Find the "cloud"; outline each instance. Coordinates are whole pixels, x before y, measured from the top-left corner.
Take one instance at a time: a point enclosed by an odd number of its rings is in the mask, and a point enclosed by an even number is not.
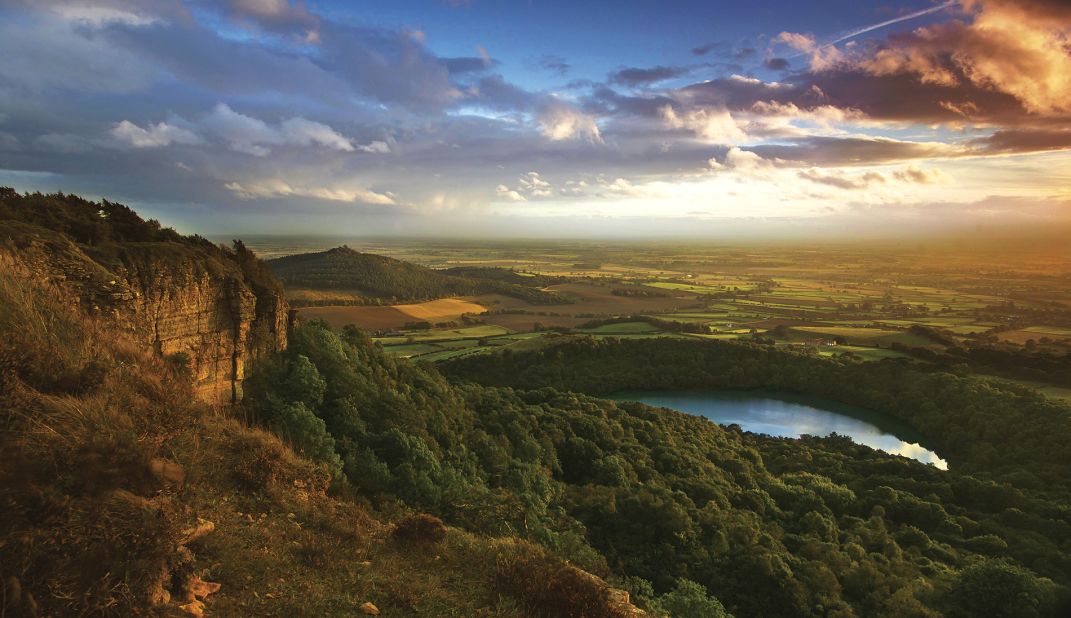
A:
[[[513,189],[504,184],[497,185],[495,192],[498,197],[517,202],[526,201],[530,198],[548,198],[554,195],[554,190],[552,184],[546,180],[537,171],[530,171],[518,177],[518,186]]]
[[[987,137],[971,140],[968,145],[984,153],[1007,154],[1039,152],[1057,150],[1071,150],[1071,129],[1029,129],[1025,130],[1000,130]]]
[[[728,150],[725,156],[724,163],[719,164],[714,158],[708,162],[711,168],[717,170],[722,168],[744,171],[753,171],[769,169],[773,167],[772,162],[756,153],[751,151],[741,149],[737,147],[733,147]]]
[[[294,186],[281,178],[265,178],[243,183],[234,181],[224,184],[225,188],[241,199],[296,197],[309,197],[323,200],[380,205],[395,205],[396,201],[390,193],[379,193],[363,187],[345,186]]]
[[[887,180],[883,175],[873,172],[852,176],[848,176],[840,172],[825,172],[819,169],[813,168],[797,172],[799,177],[816,183],[846,190],[855,190],[864,189],[874,184],[884,184]]]
[[[365,144],[359,145],[356,147],[358,151],[374,154],[385,154],[391,152],[391,147],[388,142],[380,140],[376,140]]]
[[[281,134],[261,120],[238,113],[224,103],[218,103],[209,115],[202,120],[202,125],[208,130],[228,143],[233,150],[256,156],[266,156],[272,151],[264,144],[273,145],[283,143],[283,138]]]
[[[787,69],[790,65],[790,61],[788,59],[779,57],[773,57],[765,59],[764,66],[769,69],[778,71]]]
[[[658,66],[650,68],[628,68],[622,69],[612,74],[609,79],[610,83],[625,85],[631,87],[650,84],[686,75],[690,70],[683,67]]]
[[[201,120],[201,126],[226,142],[232,150],[261,157],[271,154],[270,146],[283,145],[310,146],[314,145],[342,152],[352,152],[357,149],[351,140],[325,124],[300,117],[295,117],[282,121],[278,128],[271,127],[262,120],[236,112],[224,103],[218,103],[209,114]],[[374,144],[360,148],[366,152],[381,152],[382,147]]]
[[[340,151],[353,152],[355,148],[351,140],[343,136],[327,125],[300,117],[294,117],[282,122],[280,128],[286,142],[304,146],[315,144]]]
[[[499,63],[489,58],[479,57],[453,57],[451,58],[444,58],[443,61],[450,75],[461,75],[482,72]]]
[[[739,127],[728,110],[712,108],[698,108],[679,113],[671,106],[667,105],[661,108],[662,118],[666,126],[672,129],[687,129],[694,132],[696,136],[720,144],[733,144],[746,141],[747,136]]]
[[[253,26],[261,30],[290,34],[298,34],[306,41],[315,43],[320,41],[320,19],[308,11],[303,2],[292,3],[288,0],[223,0],[227,10],[233,20],[240,24]]]
[[[602,143],[603,141],[595,118],[555,99],[551,99],[538,114],[538,122],[542,129],[544,136],[553,141],[572,140],[582,139],[592,143]]]
[[[726,42],[711,42],[691,49],[692,55],[702,56],[712,52],[721,53],[721,54],[728,53],[731,49],[731,45]]]
[[[901,170],[893,171],[892,177],[905,183],[922,184],[927,185],[945,183],[951,182],[951,178],[941,170],[936,168],[922,169],[915,166],[909,166]]]
[[[148,26],[162,21],[183,20],[190,18],[188,10],[181,0],[6,0],[2,4],[10,7],[48,12],[65,21],[92,28],[100,28],[113,24],[137,27]]]
[[[36,19],[22,20],[0,19],[0,91],[15,86],[34,92],[48,90],[128,94],[146,89],[153,83],[157,73],[153,66],[137,54],[110,45],[100,37],[81,29],[74,23]]]
[[[563,57],[553,54],[547,54],[541,56],[531,63],[540,68],[554,73],[562,77],[569,72],[572,67]]]
[[[897,140],[892,138],[851,136],[842,137],[810,136],[794,140],[787,144],[762,144],[751,146],[751,150],[766,158],[773,158],[815,166],[868,165],[922,159],[945,158],[964,156],[962,148],[938,142],[920,142]]]
[[[552,185],[543,179],[538,172],[532,171],[519,178],[520,189],[534,197],[549,197],[552,193]]]
[[[869,188],[876,185],[884,185],[891,182],[921,185],[946,184],[951,182],[951,178],[938,168],[922,168],[911,165],[886,173],[875,171],[869,171],[861,173],[849,173],[842,170],[825,170],[818,168],[812,168],[801,170],[797,173],[799,177],[816,183],[846,190],[860,190]]]
[[[846,59],[840,50],[833,45],[819,44],[812,35],[785,31],[774,37],[773,43],[781,43],[806,55],[810,56],[810,67],[812,71],[817,72],[829,70]]]
[[[495,191],[497,196],[513,201],[526,201],[526,198],[517,191],[510,188],[503,184],[497,186]]]
[[[186,129],[163,122],[143,128],[127,120],[123,120],[115,125],[111,131],[111,135],[118,141],[136,148],[157,148],[175,144],[194,145],[202,142],[201,138],[193,132]]]
[[[1064,2],[1029,0],[961,0],[970,21],[955,21],[923,27],[911,33],[895,36],[871,58],[861,60],[858,65],[873,75],[911,74],[926,83],[952,87],[964,83],[1007,94],[1018,100],[1027,111],[1040,115],[1071,113],[1071,11]]]
[[[74,155],[91,152],[95,145],[93,141],[77,134],[63,133],[49,133],[37,137],[33,141],[34,148],[45,152]],[[0,142],[3,142],[3,135],[0,135]]]

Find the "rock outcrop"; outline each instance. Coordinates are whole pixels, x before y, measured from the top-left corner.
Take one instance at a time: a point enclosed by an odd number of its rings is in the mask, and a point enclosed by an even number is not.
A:
[[[231,403],[242,399],[242,383],[251,362],[264,354],[285,348],[286,342],[288,308],[282,295],[257,290],[236,273],[215,274],[199,270],[191,264],[188,269],[156,274],[128,270],[120,272],[109,298],[89,299],[93,311],[110,316],[163,356],[186,363],[200,398],[211,403]],[[138,283],[151,279],[148,285]]]
[[[189,369],[198,397],[212,404],[230,404],[242,399],[242,383],[254,359],[286,347],[289,309],[281,290],[273,279],[260,276],[260,264],[249,254],[223,249],[201,239],[185,237],[149,242],[112,242],[106,247],[77,241],[67,234],[23,221],[3,220],[0,229],[0,267],[24,269],[35,284],[63,286],[69,297],[78,301],[90,314],[105,317],[166,358]]]

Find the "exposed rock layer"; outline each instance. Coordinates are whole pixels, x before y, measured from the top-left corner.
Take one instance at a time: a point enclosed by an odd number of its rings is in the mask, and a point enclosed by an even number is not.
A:
[[[95,261],[78,246],[62,238],[34,238],[23,235],[3,248],[8,263],[21,264],[41,283],[49,282],[68,288],[89,312],[109,318],[160,354],[186,364],[192,375],[199,398],[214,404],[230,404],[242,398],[242,383],[252,362],[263,354],[286,348],[288,308],[284,297],[276,291],[262,289],[247,281],[238,265],[215,260],[207,264],[195,259],[177,262],[158,258],[159,248],[132,249],[122,262],[105,266]]]

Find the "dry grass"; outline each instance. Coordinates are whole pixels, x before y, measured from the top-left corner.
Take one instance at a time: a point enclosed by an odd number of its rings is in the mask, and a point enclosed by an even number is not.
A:
[[[500,554],[495,562],[499,588],[524,601],[527,605],[543,615],[556,618],[623,618],[638,615],[634,609],[620,602],[614,597],[612,589],[602,580],[547,554],[536,547],[523,543],[519,543]]]
[[[447,530],[441,519],[432,515],[420,513],[410,516],[399,522],[393,533],[394,537],[404,542],[426,545],[434,545],[446,538]]]

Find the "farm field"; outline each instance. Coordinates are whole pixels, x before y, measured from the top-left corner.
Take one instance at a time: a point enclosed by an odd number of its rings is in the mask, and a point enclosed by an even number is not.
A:
[[[448,245],[380,241],[359,247],[433,268],[472,266],[507,268],[522,276],[553,275],[568,279],[545,287],[571,302],[539,305],[498,293],[389,306],[331,306],[298,308],[300,319],[323,318],[336,327],[352,323],[373,333],[397,330],[377,340],[392,354],[433,362],[508,346],[536,346],[540,338],[563,332],[595,337],[700,337],[714,339],[758,339],[780,345],[808,345],[824,356],[847,354],[864,361],[911,357],[911,350],[941,351],[947,346],[996,345],[1030,349],[1058,355],[1071,353],[1071,257],[1058,263],[1025,250],[1009,255],[849,247],[813,251],[776,247],[765,250],[652,244],[639,248],[609,244],[561,243]],[[354,300],[352,292],[287,290],[291,298],[321,302]],[[1055,397],[1067,396],[1058,386],[1038,382],[1030,387]],[[417,322],[427,322],[432,328],[402,329]],[[822,345],[827,339],[841,345]]]
[[[486,311],[486,307],[469,299],[449,298],[420,303],[385,306],[330,306],[301,308],[298,315],[303,319],[322,319],[337,328],[351,324],[369,330],[375,330],[399,328],[409,323],[425,321],[434,323],[455,320],[466,314],[478,314]]]

